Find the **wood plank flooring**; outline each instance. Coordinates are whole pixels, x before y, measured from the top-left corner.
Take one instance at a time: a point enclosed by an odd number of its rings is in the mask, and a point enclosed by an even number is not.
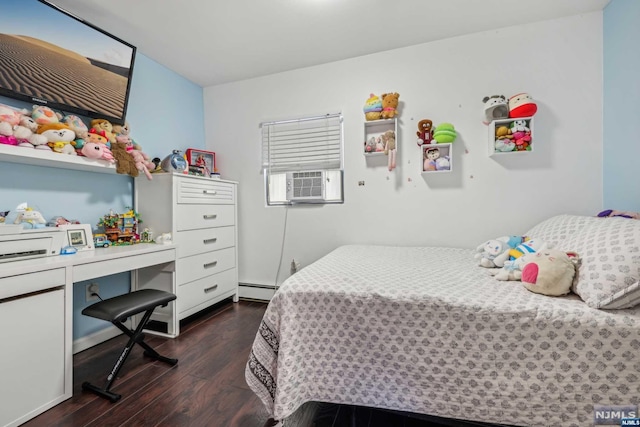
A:
[[[163,356],[179,358],[178,365],[172,366],[144,357],[142,347],[135,345],[111,390],[123,397],[115,404],[81,389],[82,382],[88,381],[101,387],[126,343],[128,337],[120,336],[74,355],[73,397],[26,423],[23,427],[78,427],[145,426],[182,427],[266,427],[274,425],[262,403],[248,387],[244,378],[244,371],[252,343],[266,307],[264,303],[242,301],[235,303],[227,300],[181,324],[181,334],[176,340],[149,335],[144,340]],[[285,427],[378,427],[487,426],[482,424],[420,416],[346,405],[319,403],[306,405],[299,413],[302,421],[294,425],[288,421]]]
[[[268,414],[262,403],[248,387],[244,379],[244,368],[258,327],[267,304],[242,301],[236,304],[227,301],[182,325],[180,337],[169,339],[148,335],[145,341],[162,355],[179,359],[178,365],[172,366],[144,357],[142,347],[135,345],[112,387],[113,392],[122,394],[122,399],[115,404],[81,389],[82,382],[89,381],[99,386],[103,386],[110,371],[126,343],[126,337],[120,336],[75,355],[73,397],[24,424],[25,427],[80,426],[104,427],[111,426],[153,426],[262,427],[268,419]]]

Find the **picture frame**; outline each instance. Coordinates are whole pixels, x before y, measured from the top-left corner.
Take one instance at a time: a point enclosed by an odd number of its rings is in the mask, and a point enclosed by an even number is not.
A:
[[[57,227],[65,231],[65,241],[64,246],[70,246],[74,248],[78,251],[89,251],[95,249],[91,224],[65,224]]]
[[[215,152],[190,148],[186,150],[186,159],[189,166],[194,166],[202,168],[204,176],[209,177],[216,171],[215,156]]]

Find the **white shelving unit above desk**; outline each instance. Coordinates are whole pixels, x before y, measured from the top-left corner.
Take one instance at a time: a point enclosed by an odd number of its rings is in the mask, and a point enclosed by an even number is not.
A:
[[[116,173],[116,165],[103,160],[97,160],[91,159],[81,156],[77,156],[61,154],[50,151],[12,146],[4,144],[0,144],[0,161],[14,163],[39,166],[103,173]]]

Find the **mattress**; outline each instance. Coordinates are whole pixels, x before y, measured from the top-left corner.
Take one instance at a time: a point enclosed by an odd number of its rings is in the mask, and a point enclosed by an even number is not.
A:
[[[339,248],[290,277],[275,294],[265,312],[246,367],[246,381],[276,420],[286,419],[307,401],[314,401],[367,406],[469,420],[527,426],[586,426],[594,423],[594,405],[637,405],[640,397],[640,308],[604,311],[588,307],[578,296],[550,297],[527,291],[520,282],[499,282],[489,275],[487,269],[477,266],[471,249],[348,245]]]

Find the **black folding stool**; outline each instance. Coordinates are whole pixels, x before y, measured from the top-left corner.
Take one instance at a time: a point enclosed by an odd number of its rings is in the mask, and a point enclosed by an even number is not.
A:
[[[81,314],[107,321],[112,323],[130,337],[129,341],[118,358],[108,377],[104,388],[100,388],[87,382],[82,383],[82,388],[110,400],[113,404],[120,399],[122,395],[111,392],[110,389],[117,375],[127,358],[133,346],[137,343],[145,349],[144,355],[171,365],[177,364],[177,359],[164,357],[159,354],[144,341],[144,336],[142,332],[156,307],[160,306],[164,307],[171,301],[176,299],[176,295],[172,293],[154,289],[143,289],[100,301],[84,309]],[[123,323],[128,317],[145,312],[135,331],[128,328]]]

